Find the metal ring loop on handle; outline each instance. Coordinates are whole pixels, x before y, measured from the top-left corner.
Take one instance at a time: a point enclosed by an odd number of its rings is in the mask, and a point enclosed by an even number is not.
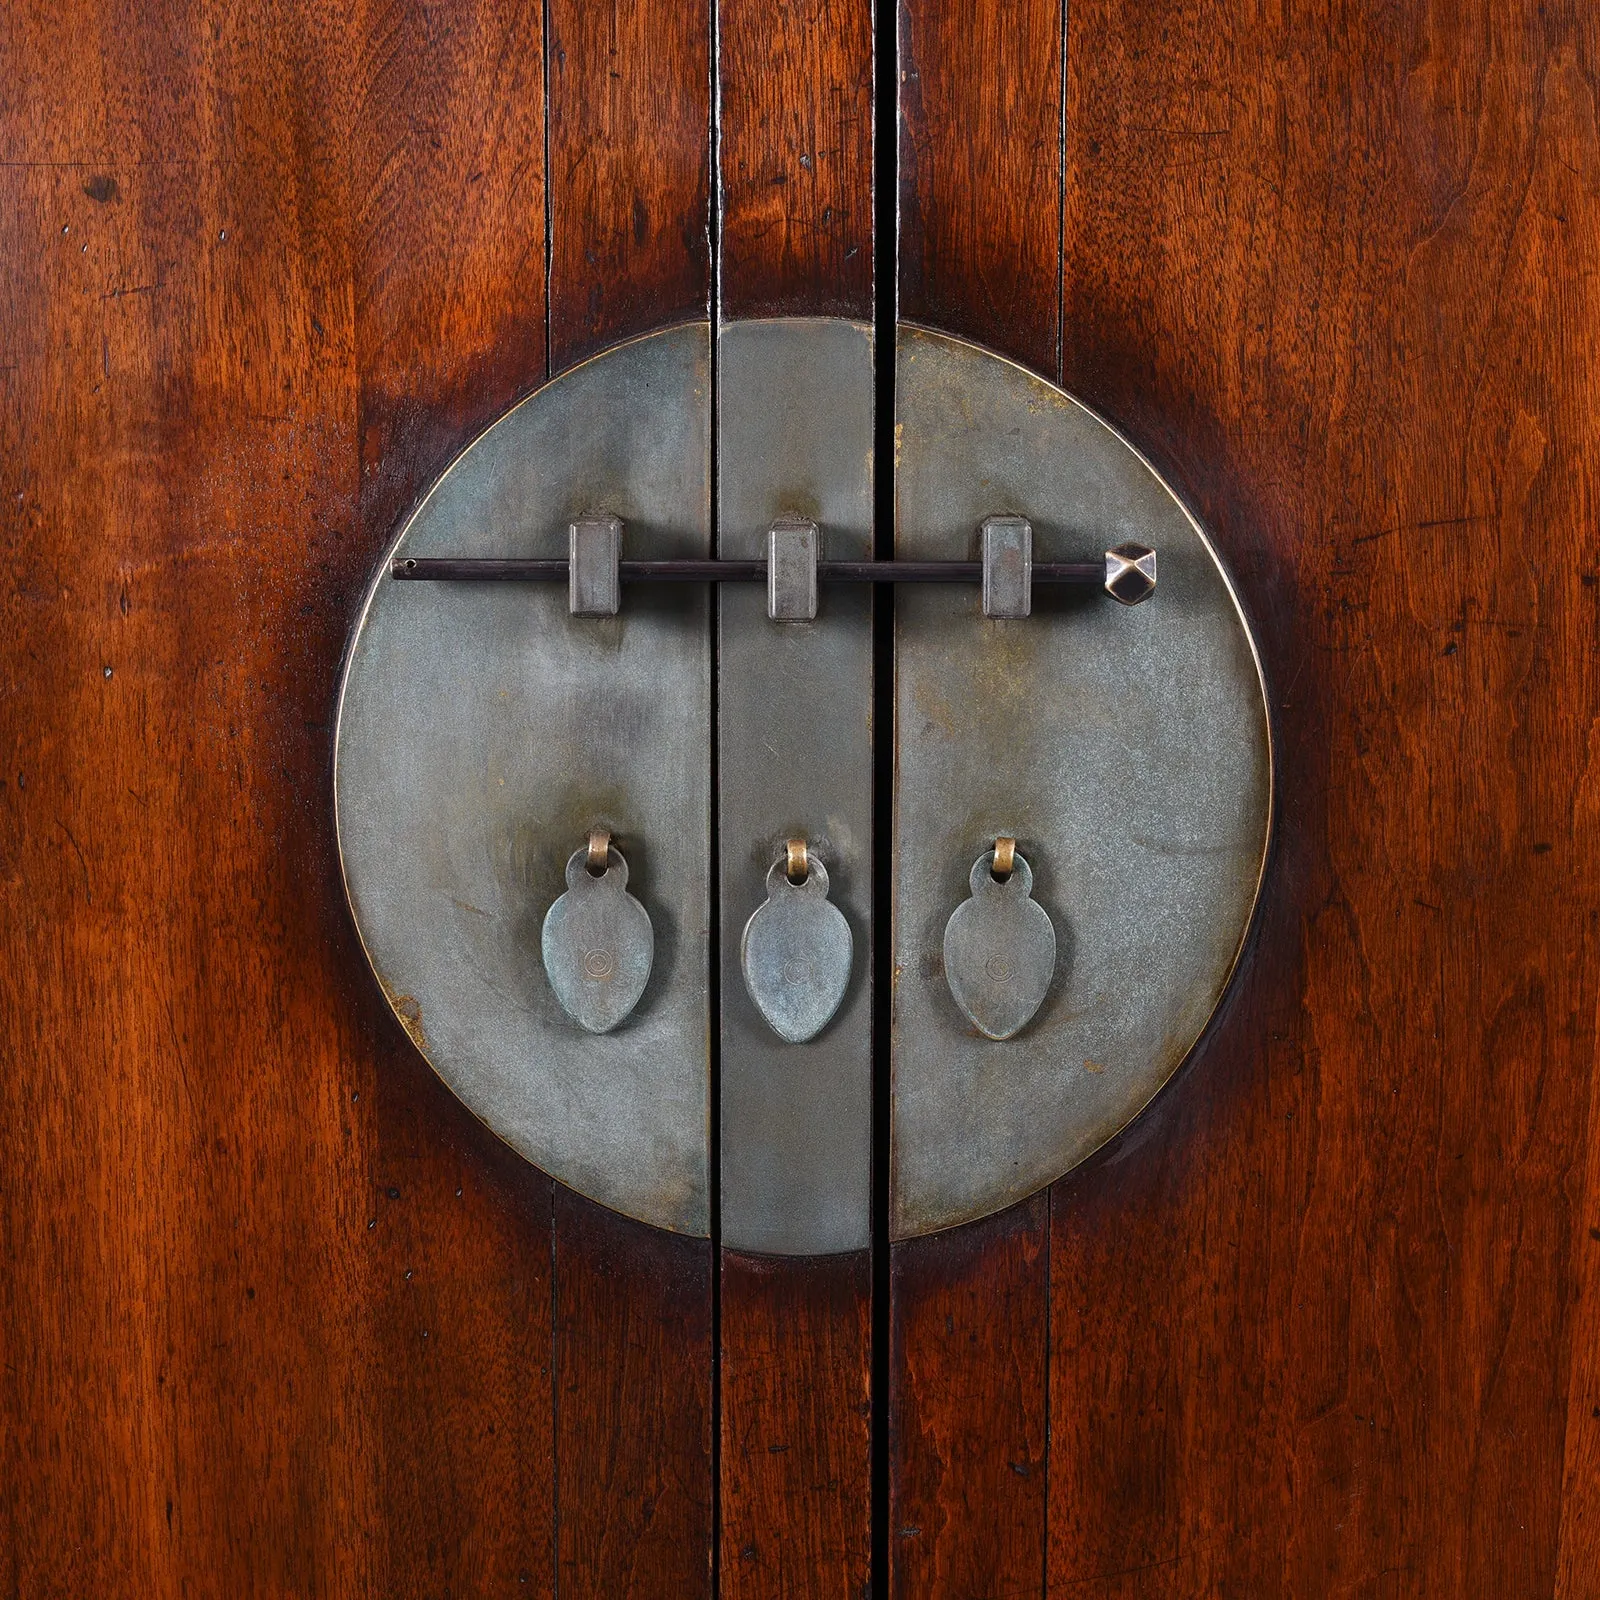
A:
[[[809,875],[809,856],[807,842],[804,838],[793,838],[786,842],[786,874],[790,881],[796,884],[803,883]]]
[[[607,869],[611,840],[609,830],[596,826],[589,832],[587,848],[587,869],[593,876],[602,876]]]
[[[1017,840],[1013,837],[1001,836],[995,839],[993,866],[991,870],[996,878],[1003,880],[1010,877],[1015,868]]]

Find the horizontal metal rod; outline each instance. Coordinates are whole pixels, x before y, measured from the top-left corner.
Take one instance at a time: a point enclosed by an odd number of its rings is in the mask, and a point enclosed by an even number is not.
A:
[[[401,580],[444,581],[566,582],[570,573],[567,559],[407,558],[394,559],[390,576]],[[820,582],[915,583],[980,583],[983,571],[981,562],[821,561],[816,568]],[[763,561],[684,560],[619,562],[618,571],[622,582],[766,582],[768,565]],[[1107,576],[1104,559],[1095,562],[1033,563],[1032,580],[1036,584],[1102,587]]]

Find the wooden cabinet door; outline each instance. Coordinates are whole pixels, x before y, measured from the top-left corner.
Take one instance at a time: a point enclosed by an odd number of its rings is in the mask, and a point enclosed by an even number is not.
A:
[[[1600,32],[1585,5],[1398,0],[1383,11],[1175,0],[794,0],[403,0],[329,7],[311,0],[15,0],[0,16],[0,503],[7,574],[0,819],[0,1590],[9,1595],[819,1597],[941,1600],[1600,1594],[1600,1135],[1593,1115],[1598,883],[1594,765],[1600,310]],[[1006,1214],[924,1239],[873,1250],[806,1261],[746,1257],[630,1222],[572,1194],[504,1149],[433,1077],[373,985],[343,901],[330,807],[331,716],[342,653],[364,584],[399,519],[457,450],[516,398],[617,339],[674,321],[776,314],[897,316],[977,339],[1063,384],[1121,427],[1191,502],[1230,566],[1264,647],[1282,799],[1258,924],[1233,991],[1200,1048],[1147,1113],[1096,1157]],[[889,1141],[885,1065],[878,1074],[879,1189]],[[880,394],[880,497],[893,470]]]

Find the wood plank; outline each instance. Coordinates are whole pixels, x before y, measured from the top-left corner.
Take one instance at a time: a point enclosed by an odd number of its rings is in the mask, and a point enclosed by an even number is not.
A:
[[[900,316],[985,343],[1053,377],[1057,374],[1061,155],[1061,6],[1058,0],[988,0],[979,6],[953,6],[934,0],[900,0]]]
[[[1039,1195],[1010,1211],[957,1230],[893,1246],[891,1276],[889,1589],[906,1600],[1041,1592],[1044,1579],[1049,1283],[1048,1200]],[[997,348],[1053,377],[1057,376],[1061,110],[1060,7],[1042,0],[1001,0],[964,12],[923,0],[900,0],[900,314]]]
[[[872,11],[869,0],[807,0],[777,8],[751,0],[725,0],[719,7],[720,86],[721,282],[725,316],[835,315],[872,319],[872,149],[873,107]]]
[[[1580,1505],[1561,1534],[1563,1461],[1575,1496],[1593,1449],[1594,1329],[1583,1172],[1592,1169],[1597,872],[1588,771],[1597,700],[1593,656],[1597,204],[1592,31],[1576,12],[1409,1],[1377,20],[1319,4],[1304,10],[1090,0],[1070,7],[1065,378],[1182,482],[1242,583],[1278,694],[1282,834],[1254,962],[1207,1048],[1110,1158],[1056,1192],[1052,1415],[1087,1408],[1088,1424],[1052,1432],[1050,1591],[1073,1596],[1330,1593],[1384,1595],[1584,1593],[1600,1584]]]
[[[723,1251],[721,1256],[720,1383],[720,1593],[728,1600],[803,1594],[853,1600],[868,1593],[871,1577],[871,1253],[784,1260]],[[726,0],[719,6],[721,314],[726,317],[796,315],[872,316],[872,15],[869,0],[808,0],[776,10],[751,0]]]
[[[712,1250],[709,1242],[664,1234],[605,1210],[556,1186],[558,1587],[563,1597],[704,1596],[711,1590],[714,1502],[712,1458]],[[661,0],[551,1],[548,9],[550,214],[550,357],[552,374],[616,340],[682,319],[709,316],[710,8],[708,3],[679,6]]]
[[[549,0],[551,232],[550,360],[553,373],[623,337],[710,312],[710,0],[676,6],[663,0]]]
[[[355,17],[351,123],[351,189],[355,228],[354,287],[361,411],[363,519],[375,538],[397,520],[464,444],[546,376],[546,225],[544,68],[541,0],[368,0]]]
[[[712,1462],[710,1242],[677,1237],[622,1217],[556,1186],[558,1592],[569,1600],[709,1596],[712,1592]]]
[[[352,970],[327,815],[328,710],[347,621],[358,463],[339,80],[323,11],[277,1],[216,13],[72,3],[8,9],[1,27],[4,230],[0,237],[0,460],[8,556],[0,823],[0,1237],[0,1317],[6,1348],[0,1395],[0,1583],[9,1593],[372,1593],[380,1584],[371,1551],[349,1531],[379,1522],[381,1427],[361,1310],[369,1272],[371,1044],[348,999]]]
[[[864,1252],[799,1261],[722,1252],[720,1374],[721,1396],[721,1587],[723,1600],[795,1594],[858,1600],[870,1587],[870,1256]]]
[[[1045,1550],[1049,1230],[1049,1195],[1042,1194],[993,1218],[894,1247],[891,1264],[889,1593],[898,1600],[965,1600],[969,1596],[1043,1594]]]
[[[373,563],[402,517],[457,450],[546,374],[544,80],[538,0],[454,0],[440,8],[406,1],[365,6],[355,21],[350,143],[355,330],[361,458],[360,549]],[[371,1278],[365,1315],[381,1385],[383,1529],[381,1591],[397,1593],[550,1592],[555,1568],[554,1495],[552,1183],[486,1131],[430,1071],[385,1009],[374,1040]]]

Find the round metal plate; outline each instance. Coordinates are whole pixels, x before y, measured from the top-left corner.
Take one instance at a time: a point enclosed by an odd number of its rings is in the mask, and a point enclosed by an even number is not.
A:
[[[1063,391],[989,350],[909,326],[898,337],[895,555],[901,559],[975,559],[980,521],[1009,512],[1032,522],[1034,561],[1085,560],[1127,540],[1154,547],[1160,567],[1155,594],[1130,610],[1101,597],[1036,588],[1027,620],[985,619],[977,593],[952,587],[902,587],[896,594],[895,982],[892,1045],[892,1230],[896,1238],[926,1233],[1000,1210],[1059,1177],[1129,1122],[1172,1075],[1204,1030],[1234,969],[1256,902],[1268,841],[1273,786],[1267,704],[1256,650],[1231,584],[1206,536],[1149,463],[1107,424]],[[988,1039],[958,1007],[943,970],[945,926],[969,892],[972,862],[1001,836],[1013,837],[1034,871],[1034,897],[1057,931],[1055,971],[1041,1008],[1013,1038]]]
[[[1097,596],[1036,589],[1029,619],[987,620],[976,587],[903,586],[896,597],[892,1229],[900,1237],[993,1212],[1050,1182],[1126,1124],[1166,1081],[1203,1031],[1235,963],[1257,895],[1272,805],[1266,705],[1254,647],[1226,575],[1202,532],[1137,451],[1071,397],[988,351],[911,327],[898,341],[897,554],[904,559],[974,559],[984,517],[1027,516],[1036,560],[1082,560],[1130,539],[1159,551],[1157,594],[1131,611]],[[395,1013],[446,1083],[506,1142],[566,1184],[616,1209],[678,1232],[709,1233],[709,893],[712,834],[709,595],[693,584],[630,588],[619,617],[572,618],[563,585],[391,582],[394,556],[564,557],[571,516],[602,509],[624,520],[626,558],[704,557],[711,551],[709,328],[671,329],[610,351],[548,385],[487,430],[449,469],[402,528],[369,592],[347,659],[336,737],[335,795],[342,864],[358,930]],[[653,960],[640,1003],[610,1032],[588,1032],[563,1011],[543,970],[539,931],[572,856],[597,827],[616,838],[652,932]],[[1016,838],[1058,942],[1052,980],[1036,1013],[1010,1037],[987,1038],[955,1001],[943,970],[945,928],[971,889],[971,864],[1001,836]],[[724,1085],[740,1069],[724,1044]]]
[[[519,1152],[571,1187],[625,1213],[678,1232],[709,1233],[710,628],[707,590],[691,584],[629,589],[619,617],[572,618],[566,584],[396,583],[387,576],[393,556],[566,557],[570,517],[601,509],[623,518],[625,560],[710,555],[710,339],[704,323],[673,328],[611,350],[545,386],[490,427],[454,462],[402,528],[369,592],[349,653],[337,716],[335,790],[339,846],[351,908],[368,955],[395,1012],[437,1072],[474,1113]],[[542,966],[541,925],[566,886],[565,865],[597,826],[608,830],[628,861],[628,883],[653,925],[653,962],[639,1003],[611,1032],[590,1033],[563,1012]]]

